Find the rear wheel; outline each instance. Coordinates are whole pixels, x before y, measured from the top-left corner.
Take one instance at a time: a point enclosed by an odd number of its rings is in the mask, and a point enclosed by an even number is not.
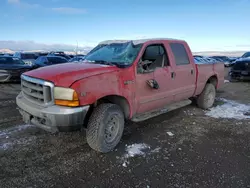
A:
[[[205,87],[202,92],[198,97],[197,99],[197,103],[198,107],[202,108],[203,109],[207,109],[213,106],[215,99],[216,94],[216,90],[214,85],[210,83],[207,83]]]
[[[90,117],[88,125],[86,134],[87,140],[88,143],[91,148],[99,152],[106,153],[112,150],[116,147],[120,140],[122,136],[124,127],[124,116],[123,112],[119,106],[115,104],[107,103],[103,103],[96,107]]]

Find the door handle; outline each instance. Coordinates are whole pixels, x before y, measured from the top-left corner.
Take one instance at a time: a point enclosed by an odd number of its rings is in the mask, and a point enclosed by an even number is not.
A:
[[[171,72],[171,77],[172,79],[175,78],[176,74],[175,72]]]
[[[191,74],[193,75],[194,74],[194,70],[192,68],[191,70]]]

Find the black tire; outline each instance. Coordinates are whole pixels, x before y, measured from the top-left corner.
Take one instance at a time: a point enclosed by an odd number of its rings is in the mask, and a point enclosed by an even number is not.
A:
[[[124,126],[124,114],[122,110],[118,105],[109,103],[103,103],[96,107],[90,117],[87,128],[86,134],[87,142],[91,148],[99,152],[106,153],[112,150],[116,147],[120,140],[123,134]],[[107,129],[112,132],[112,128],[110,128],[110,126],[114,127],[113,130],[114,134],[112,139],[110,137],[113,133],[107,133],[108,131]],[[115,124],[114,121],[118,121]]]
[[[198,97],[197,99],[197,103],[198,107],[203,109],[207,109],[213,106],[215,99],[216,93],[216,89],[214,85],[210,83],[207,83],[205,87],[202,92]]]

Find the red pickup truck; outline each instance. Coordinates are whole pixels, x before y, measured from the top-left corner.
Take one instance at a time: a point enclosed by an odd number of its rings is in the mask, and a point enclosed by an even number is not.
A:
[[[108,152],[115,148],[122,136],[124,127],[125,120],[142,121],[158,115],[190,104],[192,99],[196,99],[198,107],[205,109],[212,107],[215,99],[216,91],[224,82],[224,65],[220,63],[212,64],[203,64],[199,65],[195,64],[191,51],[188,45],[185,41],[173,39],[146,39],[144,40],[135,40],[127,41],[123,40],[105,41],[99,44],[87,54],[83,62],[62,64],[41,68],[24,73],[21,77],[21,91],[16,100],[17,104],[25,122],[33,124],[51,132],[75,130],[83,127],[86,128],[86,133],[87,141],[90,147],[100,152]]]

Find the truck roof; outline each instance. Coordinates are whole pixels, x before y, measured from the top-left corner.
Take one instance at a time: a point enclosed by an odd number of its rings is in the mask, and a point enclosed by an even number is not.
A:
[[[180,41],[184,42],[184,40],[175,39],[171,38],[147,38],[149,39],[145,39],[129,40],[106,40],[99,43],[100,44],[107,44],[118,43],[122,43],[133,42],[134,45],[140,44],[150,41],[155,41],[159,40],[160,41],[164,40],[167,41],[165,40],[170,41]]]

